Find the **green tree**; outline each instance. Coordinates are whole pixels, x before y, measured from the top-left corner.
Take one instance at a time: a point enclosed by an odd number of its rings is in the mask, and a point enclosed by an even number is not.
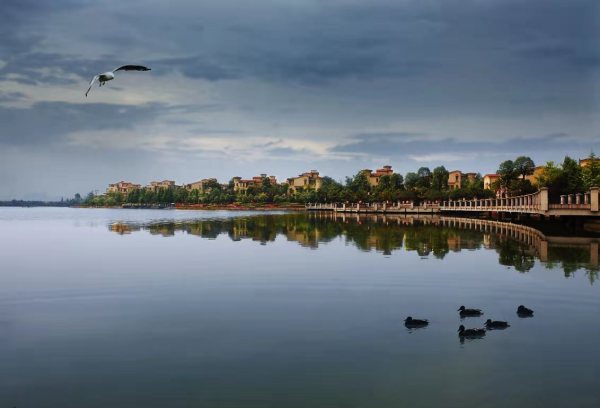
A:
[[[518,177],[518,172],[513,161],[511,160],[506,160],[500,164],[499,169],[496,171],[499,176],[499,180],[501,187],[508,189],[513,181]]]
[[[361,170],[353,177],[346,177],[346,189],[348,190],[351,201],[366,201],[370,192],[371,188],[366,172]]]
[[[582,169],[582,183],[585,190],[588,190],[592,187],[596,186],[600,187],[600,159],[592,151],[587,159],[589,160],[589,164]]]
[[[417,186],[423,189],[427,189],[431,187],[431,182],[432,174],[429,168],[427,167],[422,167],[418,169],[417,173],[418,177]]]
[[[413,190],[417,187],[419,179],[418,173],[410,172],[408,173],[407,173],[404,179],[404,185],[407,190]]]
[[[390,177],[390,181],[392,186],[395,190],[403,190],[404,188],[404,179],[402,175],[397,173],[393,173]]]
[[[572,194],[582,192],[584,188],[583,178],[582,174],[582,170],[577,161],[573,159],[568,156],[567,155],[564,159],[562,166],[562,192],[565,194]]]
[[[527,176],[533,174],[535,169],[535,165],[533,161],[530,157],[522,156],[518,156],[513,163],[514,167],[514,171],[524,180]]]
[[[436,191],[446,191],[448,188],[448,181],[449,173],[447,169],[443,166],[439,166],[433,169],[432,176],[431,188]]]

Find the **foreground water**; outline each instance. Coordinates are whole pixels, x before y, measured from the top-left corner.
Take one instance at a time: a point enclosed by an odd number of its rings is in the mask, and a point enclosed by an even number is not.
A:
[[[549,237],[530,229],[453,219],[373,217],[334,217],[322,214],[266,214],[140,210],[47,209],[0,209],[0,407],[436,407],[440,406],[515,407],[600,407],[600,285],[597,281],[599,237]],[[490,332],[484,338],[459,341],[457,326],[480,327],[486,318],[510,321],[510,329]],[[456,309],[461,305],[484,308],[484,317],[460,320]],[[428,328],[408,331],[402,324],[407,315],[431,320]],[[535,318],[519,319],[514,311],[520,303],[535,309]]]

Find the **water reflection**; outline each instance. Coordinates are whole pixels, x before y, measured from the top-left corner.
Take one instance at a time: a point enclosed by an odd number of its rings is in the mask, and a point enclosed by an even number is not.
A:
[[[224,234],[234,241],[250,239],[264,245],[276,240],[279,235],[304,247],[316,249],[320,245],[339,238],[363,251],[375,250],[389,256],[395,251],[402,250],[415,253],[421,257],[433,257],[441,260],[450,252],[485,249],[497,251],[499,264],[512,267],[519,272],[526,272],[534,268],[536,258],[544,263],[548,269],[561,268],[567,278],[577,270],[584,269],[591,283],[596,280],[600,269],[598,259],[600,237],[550,236],[533,227],[514,223],[442,216],[414,217],[372,215],[368,216],[346,215],[327,213],[295,213],[291,214],[271,214],[221,219],[162,220],[148,223],[114,222],[109,225],[109,230],[123,235],[138,231],[146,231],[154,235],[170,237],[179,232],[212,240]]]

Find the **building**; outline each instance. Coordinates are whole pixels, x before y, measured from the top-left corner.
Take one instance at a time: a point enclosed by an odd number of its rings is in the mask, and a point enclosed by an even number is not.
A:
[[[361,171],[367,178],[369,182],[370,186],[375,187],[379,185],[380,179],[383,176],[390,176],[394,173],[391,165],[386,165],[382,168],[378,169],[374,172],[369,169],[365,169]]]
[[[487,174],[483,177],[484,189],[492,189],[492,185],[495,181],[499,179],[499,175],[497,174]]]
[[[288,193],[291,194],[302,191],[307,190],[319,190],[322,185],[322,178],[317,170],[312,170],[301,174],[297,177],[287,178],[288,188]]]
[[[120,182],[112,184],[109,184],[108,189],[107,187],[106,193],[120,193],[126,195],[130,193],[132,191],[137,190],[141,188],[141,184],[136,184],[129,182],[124,181],[120,181]]]
[[[235,193],[242,194],[246,194],[247,190],[251,187],[258,187],[262,186],[263,179],[268,178],[272,186],[277,184],[277,180],[275,176],[267,176],[266,174],[262,174],[259,176],[255,176],[251,179],[243,179],[237,176],[232,179],[234,184],[233,188]]]
[[[593,158],[589,157],[590,158],[580,159],[579,162],[579,166],[582,168],[589,167],[592,162],[592,160],[595,164],[600,166],[600,158],[596,157],[597,158]]]
[[[184,185],[184,188],[189,191],[195,190],[199,190],[201,192],[199,193],[204,193],[208,184],[213,184],[217,183],[217,179],[215,178],[209,178],[207,179],[203,179],[199,181],[187,184]]]
[[[533,173],[530,175],[525,176],[525,179],[530,181],[533,186],[537,185],[538,183],[539,176],[543,174],[545,166],[537,166],[536,168],[535,166]]]
[[[170,189],[175,188],[175,181],[169,180],[165,180],[161,181],[153,181],[145,188],[151,191],[155,192],[161,189]]]
[[[459,189],[463,187],[468,182],[473,182],[478,174],[472,172],[468,173],[464,173],[458,169],[453,171],[449,172],[448,181],[448,188],[452,190],[453,189]]]

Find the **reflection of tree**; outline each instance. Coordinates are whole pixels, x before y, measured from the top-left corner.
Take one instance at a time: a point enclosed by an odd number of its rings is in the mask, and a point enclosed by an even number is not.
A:
[[[456,237],[454,232],[448,228],[431,226],[419,226],[407,229],[405,233],[405,241],[406,249],[410,251],[415,251],[421,256],[427,256],[433,253],[434,257],[441,259],[450,251],[450,245],[454,245],[455,242],[461,242],[455,239]]]
[[[533,268],[535,264],[535,258],[531,247],[525,244],[513,240],[500,238],[495,240],[495,248],[499,255],[499,262],[501,265],[512,266],[519,272],[526,272]]]
[[[344,237],[347,243],[363,251],[376,250],[386,255],[403,248],[407,251],[414,251],[420,256],[432,256],[442,260],[450,251],[473,250],[483,247],[495,249],[498,254],[500,264],[514,267],[518,272],[526,272],[534,268],[536,252],[534,247],[506,236],[479,229],[473,230],[461,227],[461,223],[440,225],[434,218],[415,219],[400,217],[377,217],[337,216],[332,214],[295,213],[291,214],[265,214],[245,217],[157,222],[149,224],[117,223],[109,225],[109,230],[121,234],[126,234],[143,229],[153,234],[165,237],[174,236],[178,231],[208,239],[215,239],[221,235],[226,235],[233,241],[248,239],[265,244],[275,241],[279,235],[306,247],[317,248],[319,244],[329,242],[338,237]],[[590,265],[590,253],[588,249],[578,246],[570,247],[549,245],[546,265],[549,269],[559,264],[567,277],[572,275],[577,269],[585,268],[589,280],[593,283],[598,277],[599,267]]]
[[[578,270],[584,268],[589,280],[592,284],[597,280],[600,267],[596,266],[590,265],[590,253],[588,249],[580,247],[568,246],[554,246],[548,248],[548,260],[547,267],[551,267],[557,264],[560,265],[566,277],[570,277]]]

